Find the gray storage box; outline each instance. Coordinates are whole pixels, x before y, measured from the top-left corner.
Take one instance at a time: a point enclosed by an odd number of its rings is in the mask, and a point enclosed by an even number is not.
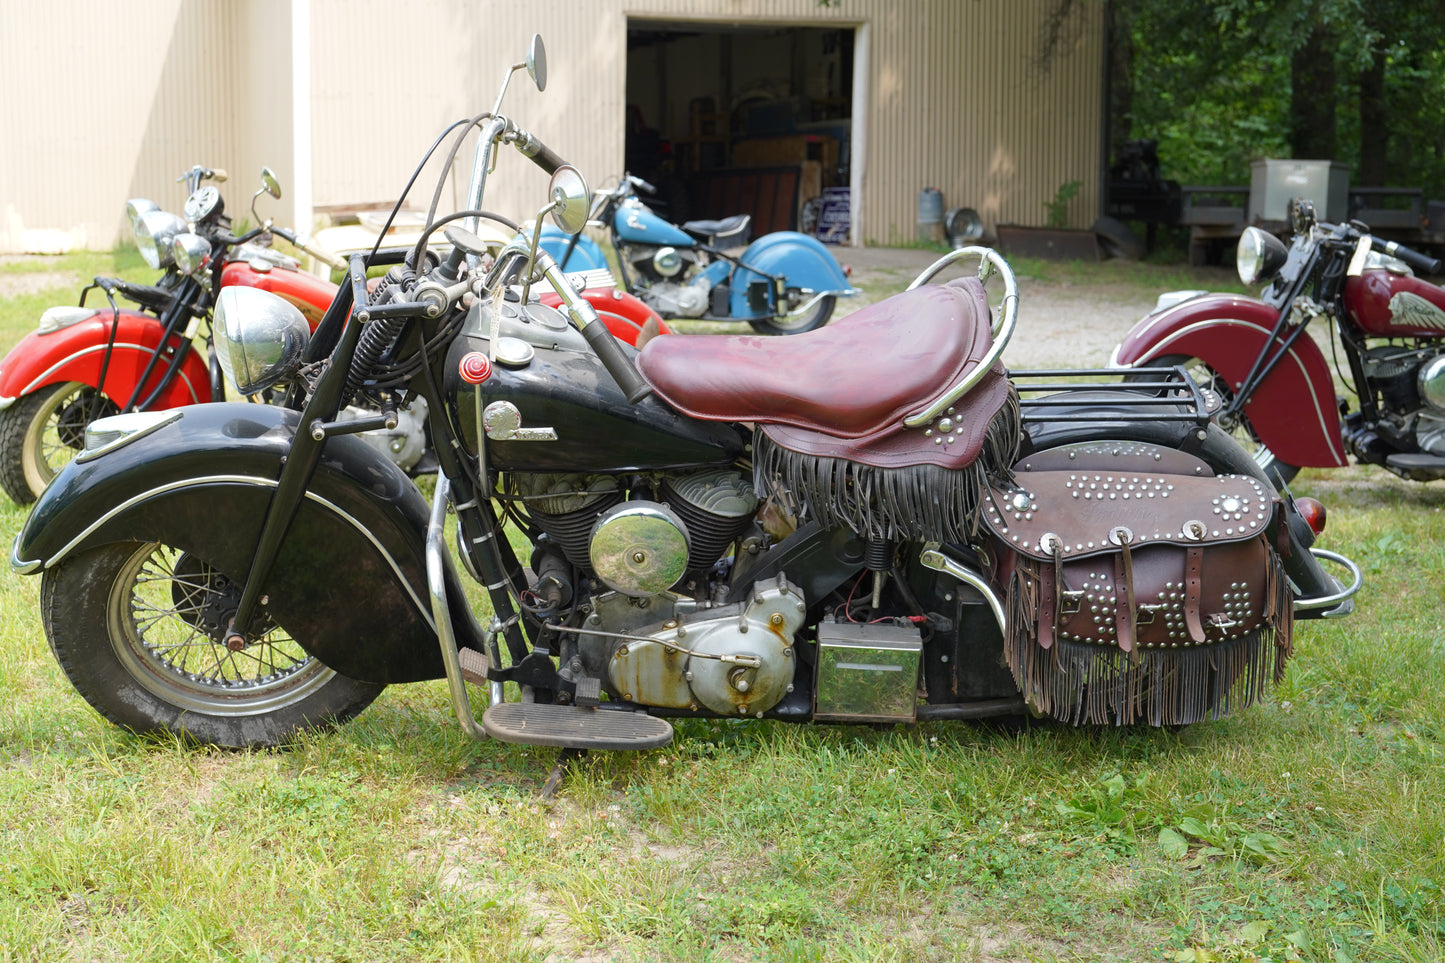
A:
[[[818,625],[819,650],[815,686],[815,718],[819,721],[914,721],[922,643],[920,631],[914,626],[855,624],[828,621]]]
[[[1285,222],[1288,218],[1288,203],[1292,198],[1301,197],[1312,201],[1320,219],[1340,224],[1348,219],[1349,168],[1345,163],[1316,160],[1262,159],[1251,162],[1251,183],[1246,220],[1253,224],[1264,222]]]

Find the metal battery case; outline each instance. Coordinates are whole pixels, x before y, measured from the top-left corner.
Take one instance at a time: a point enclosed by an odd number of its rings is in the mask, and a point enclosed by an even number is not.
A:
[[[814,719],[821,721],[914,721],[922,643],[919,629],[910,625],[841,623],[830,620],[819,624]]]

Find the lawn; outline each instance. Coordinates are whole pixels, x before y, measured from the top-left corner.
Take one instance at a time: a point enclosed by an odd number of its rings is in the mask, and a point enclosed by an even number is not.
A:
[[[1370,469],[1303,473],[1296,488],[1325,500],[1331,515],[1323,546],[1355,557],[1369,576],[1351,619],[1301,624],[1289,674],[1273,698],[1228,720],[1164,732],[944,723],[888,728],[685,721],[665,750],[583,758],[551,801],[538,798],[556,751],[471,742],[459,732],[441,683],[394,687],[350,725],[276,752],[220,752],[132,736],[100,720],[68,685],[49,651],[37,617],[38,578],[0,576],[0,960],[580,960],[1341,961],[1437,961],[1445,957],[1445,618],[1445,488],[1400,482]],[[47,304],[72,302],[83,277],[117,271],[148,281],[134,254],[0,261],[0,346],[14,344]],[[1088,271],[1025,264],[1038,283],[1138,297],[1181,284],[1176,269],[1105,264]],[[8,546],[25,513],[0,503],[0,536]]]

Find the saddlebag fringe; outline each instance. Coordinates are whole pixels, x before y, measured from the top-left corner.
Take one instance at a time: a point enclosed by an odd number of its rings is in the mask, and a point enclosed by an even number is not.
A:
[[[1142,643],[1128,652],[1105,634],[1095,638],[1063,633],[1046,646],[1039,639],[1040,601],[1048,593],[1042,588],[1055,580],[1055,562],[1021,558],[1009,585],[1005,659],[1028,704],[1042,714],[1073,725],[1181,725],[1221,717],[1250,705],[1282,679],[1292,648],[1292,607],[1287,580],[1276,554],[1263,546],[1265,606],[1258,623],[1237,635],[1221,637],[1217,622],[1209,623],[1214,640],[1194,642],[1185,634],[1175,641]]]
[[[849,459],[799,453],[783,447],[760,430],[755,437],[755,472],[760,490],[783,496],[792,504],[802,503],[802,514],[828,528],[843,526],[866,538],[933,541],[965,541],[977,533],[982,500],[991,476],[1005,475],[1015,459],[1021,434],[1018,396],[1010,390],[1007,401],[989,422],[979,456],[968,464],[954,469],[928,463],[889,468],[872,466]]]

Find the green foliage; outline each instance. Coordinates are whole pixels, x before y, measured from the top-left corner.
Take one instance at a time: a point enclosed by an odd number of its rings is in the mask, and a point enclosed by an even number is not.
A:
[[[1132,137],[1157,139],[1163,176],[1189,184],[1248,184],[1252,158],[1291,156],[1291,60],[1314,30],[1324,31],[1333,54],[1337,81],[1333,105],[1338,127],[1338,149],[1333,160],[1349,163],[1358,174],[1361,140],[1359,77],[1377,55],[1384,57],[1385,113],[1388,126],[1387,183],[1379,186],[1421,186],[1427,197],[1445,198],[1445,36],[1438,28],[1439,5],[1402,0],[1171,0],[1115,0],[1113,147]]]
[[[1082,185],[1081,181],[1075,180],[1060,185],[1054,197],[1045,205],[1048,211],[1046,225],[1052,228],[1063,228],[1067,226],[1068,220],[1068,205],[1077,194]]]

